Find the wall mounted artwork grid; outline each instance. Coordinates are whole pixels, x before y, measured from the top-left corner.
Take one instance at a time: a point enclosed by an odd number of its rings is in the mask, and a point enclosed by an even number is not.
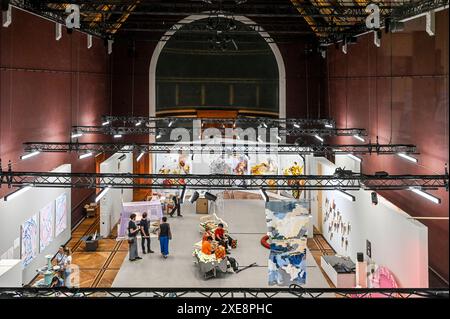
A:
[[[65,192],[56,199],[45,206],[39,211],[39,215],[35,214],[21,225],[21,256],[23,267],[25,267],[30,264],[33,259],[37,256],[39,252],[43,252],[53,239],[60,235],[67,227],[67,196]]]

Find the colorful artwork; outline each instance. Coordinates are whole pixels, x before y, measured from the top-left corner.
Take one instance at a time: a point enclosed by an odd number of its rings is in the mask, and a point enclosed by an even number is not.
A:
[[[37,256],[38,250],[38,218],[36,214],[22,224],[21,229],[21,257],[23,266],[25,267]]]
[[[283,175],[290,176],[296,176],[303,175],[304,167],[299,165],[298,162],[294,162],[292,166],[286,167],[283,171]],[[289,179],[288,184],[292,186],[302,186],[306,183],[305,182],[304,180],[290,180]],[[303,190],[297,189],[298,190],[294,189],[292,191],[292,195],[295,199],[299,199],[301,195],[302,191]]]
[[[266,204],[266,217],[270,242],[270,252],[268,265],[269,277],[269,285],[273,285],[288,286],[292,284],[302,285],[306,283],[306,258],[307,236],[307,228],[310,218],[308,210],[296,201],[271,201]]]
[[[67,197],[66,193],[61,194],[56,200],[55,219],[55,237],[59,236],[67,227]]]
[[[39,222],[40,226],[39,236],[40,248],[40,253],[49,245],[53,238],[54,222],[53,205],[53,201],[40,210],[40,218]]]
[[[220,156],[211,162],[210,166],[210,170],[211,174],[237,175],[248,175],[248,157],[244,155],[227,155],[225,156]]]
[[[267,159],[269,160],[263,161],[251,167],[251,175],[277,175],[278,171],[278,166],[275,160],[271,158]]]

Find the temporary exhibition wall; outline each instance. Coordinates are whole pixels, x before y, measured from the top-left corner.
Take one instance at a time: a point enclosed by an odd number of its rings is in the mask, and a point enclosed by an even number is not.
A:
[[[119,222],[123,202],[131,202],[133,199],[133,189],[115,189],[111,188],[100,200],[100,235],[104,236],[108,236],[116,223]],[[100,164],[100,173],[133,173],[133,153],[116,153]]]
[[[363,190],[346,192],[355,197],[355,201],[350,201],[340,190],[316,192],[315,197],[319,210],[313,210],[316,214],[320,211],[316,227],[320,227],[325,238],[338,255],[349,256],[355,263],[358,251],[364,253],[364,258],[377,264],[388,268],[394,275],[400,287],[428,287],[428,228],[378,194],[378,205],[372,205],[371,192]],[[323,175],[332,175],[337,167],[343,167],[357,171],[355,165],[359,167],[359,162],[349,157],[339,156],[334,164],[324,159],[316,160],[316,167]],[[334,208],[330,214],[330,206]]]
[[[23,284],[29,283],[37,274],[36,269],[46,265],[45,255],[54,255],[60,246],[66,243],[70,240],[71,234],[70,222],[71,218],[71,188],[31,188],[26,192],[6,201],[0,198],[0,225],[4,225],[0,234],[0,255],[12,259],[22,259],[23,270],[22,277]],[[71,164],[63,164],[51,172],[56,172],[71,173]],[[45,215],[48,211],[50,219],[46,220]],[[63,203],[66,207],[61,207],[58,203]],[[58,201],[65,197],[65,201]],[[64,213],[59,215],[58,211]]]

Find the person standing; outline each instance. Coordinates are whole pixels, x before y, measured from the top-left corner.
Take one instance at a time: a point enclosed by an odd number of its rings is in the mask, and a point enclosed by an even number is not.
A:
[[[180,217],[184,217],[181,214],[181,208],[180,199],[178,195],[174,195],[172,198],[172,199],[174,206],[171,212],[169,213],[172,218],[174,214],[176,210],[177,212],[177,216]]]
[[[146,254],[145,243],[147,244],[147,249],[148,253],[153,253],[155,252],[151,250],[151,243],[150,234],[149,230],[150,222],[147,217],[147,213],[145,211],[142,215],[142,218],[139,223],[140,228],[141,232],[141,242],[142,250],[143,254]]]
[[[140,230],[137,226],[135,221],[136,219],[136,213],[135,215],[134,213],[130,215],[130,218],[128,226],[128,230],[129,256],[129,260],[132,261],[138,260],[142,258],[138,256],[138,249],[136,236]]]
[[[167,221],[167,217],[164,216],[162,219],[162,223],[160,225],[158,238],[160,242],[160,247],[163,258],[167,258],[169,254],[169,240],[173,239],[172,238],[172,235],[169,222],[168,224]]]
[[[72,265],[71,267],[72,261],[72,254],[70,248],[66,247],[64,249],[65,256],[64,267],[64,273],[63,280],[64,278],[65,287],[71,288],[71,278],[70,278],[72,270]]]

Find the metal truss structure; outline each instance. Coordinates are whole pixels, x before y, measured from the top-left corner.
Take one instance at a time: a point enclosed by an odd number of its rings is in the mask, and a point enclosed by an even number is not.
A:
[[[262,298],[266,299],[275,298],[331,298],[335,297],[344,298],[369,298],[373,296],[381,296],[389,298],[443,298],[449,299],[449,289],[443,289],[421,288],[415,289],[411,288],[389,289],[369,289],[365,288],[355,289],[329,288],[304,288],[293,285],[292,287],[286,288],[176,288],[76,288],[72,289],[64,288],[0,288],[0,299],[17,298],[118,298]]]
[[[341,145],[319,145],[300,146],[289,144],[258,144],[254,145],[246,144],[200,144],[194,143],[190,144],[176,143],[86,143],[32,142],[24,143],[24,148],[25,152],[34,152],[36,151],[50,153],[58,152],[97,153],[120,153],[133,152],[138,154],[143,153],[173,153],[196,154],[224,153],[241,154],[267,154],[271,153],[284,154],[314,155],[319,156],[331,155],[364,154],[390,155],[399,153],[412,154],[417,154],[415,145],[389,144],[363,144]]]
[[[161,35],[168,31],[175,31],[189,35],[198,32],[215,32],[198,26],[186,26],[177,24],[181,17],[199,14],[213,16],[224,15],[231,18],[235,16],[245,16],[258,21],[253,26],[238,26],[232,30],[233,34],[239,34],[256,33],[263,29],[271,36],[266,39],[270,42],[278,42],[294,41],[303,35],[316,35],[321,43],[330,43],[367,31],[365,23],[366,16],[365,7],[370,1],[359,1],[341,0],[332,2],[322,1],[288,1],[278,0],[269,2],[257,0],[239,1],[217,1],[185,0],[161,1],[115,0],[45,0],[41,1],[25,0],[10,0],[13,5],[45,17],[59,23],[63,23],[66,16],[65,6],[72,3],[80,5],[82,15],[81,30],[87,33],[106,38],[113,36],[118,37],[139,39],[138,35],[144,33],[143,39],[154,41],[167,41],[168,37],[161,39]],[[449,4],[449,0],[421,0],[401,1],[386,0],[374,2],[379,6],[383,26],[386,19],[399,20],[431,11]],[[188,37],[183,41],[190,41]]]
[[[135,135],[164,134],[169,133],[172,128],[160,127],[134,126],[135,127],[125,126],[119,126],[115,127],[107,125],[103,126],[73,126],[71,131],[75,134],[86,134],[125,135]],[[314,135],[323,136],[352,136],[356,135],[363,136],[367,136],[367,133],[365,129],[357,128],[298,128],[280,129],[279,134],[287,136],[316,136]],[[195,129],[184,127],[188,130],[192,131]],[[220,128],[219,126],[218,130],[223,130],[226,128]]]
[[[219,190],[231,189],[252,190],[266,189],[281,190],[356,190],[360,189],[371,190],[401,190],[413,188],[428,189],[448,188],[448,172],[442,175],[370,175],[348,172],[337,172],[333,175],[299,175],[295,176],[277,175],[259,175],[255,176],[247,175],[197,175],[191,174],[187,175],[177,174],[127,174],[81,173],[37,172],[24,172],[12,171],[10,164],[8,171],[0,171],[0,183],[13,187],[31,186],[36,187],[71,188],[118,188],[127,189],[131,188],[152,189],[177,189],[181,188]]]
[[[264,124],[268,127],[294,127],[298,126],[302,127],[307,126],[323,126],[327,125],[333,127],[337,126],[335,120],[331,119],[313,119],[291,118],[286,118],[282,119],[278,118],[254,117],[239,117],[235,119],[225,118],[204,118],[182,117],[146,117],[124,116],[102,116],[102,122],[109,122],[111,126],[118,124],[125,126],[129,125],[134,126],[137,124],[145,126],[157,123],[157,126],[162,127],[175,124],[176,123],[191,123],[194,121],[200,121],[206,124],[214,124],[231,126],[234,125],[246,125],[259,126]]]

